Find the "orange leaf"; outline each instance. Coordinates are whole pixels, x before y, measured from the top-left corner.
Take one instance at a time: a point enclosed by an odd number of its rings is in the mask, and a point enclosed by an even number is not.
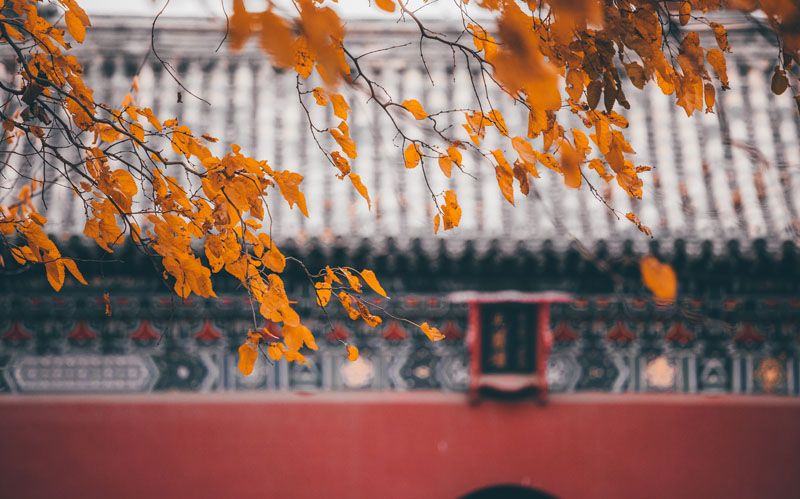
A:
[[[462,214],[462,210],[458,204],[456,193],[452,190],[447,190],[444,194],[445,204],[441,206],[443,214],[444,230],[449,230],[459,225]],[[436,230],[438,230],[438,222],[437,225]]]
[[[370,197],[368,191],[366,187],[362,182],[359,175],[351,172],[348,176],[357,191],[367,202],[370,209],[371,209],[371,202]]]
[[[78,269],[77,266],[73,260],[69,258],[64,258],[60,260],[64,263],[65,268],[72,274],[74,278],[84,285],[88,284],[84,277]]]
[[[361,283],[358,277],[354,275],[344,268],[339,268],[340,272],[344,275],[348,282],[351,288],[357,293],[362,293],[362,288]]]
[[[285,268],[286,264],[286,260],[284,256],[267,235],[262,233],[263,234],[259,234],[259,239],[265,250],[261,257],[261,261],[265,267],[274,272],[281,273]]]
[[[342,173],[336,176],[341,180],[350,173],[351,167],[347,159],[342,156],[338,151],[333,151],[330,156],[333,162],[336,167]]]
[[[709,63],[717,74],[721,82],[724,89],[728,88],[729,81],[728,80],[725,56],[721,50],[717,48],[713,48],[708,50],[706,55],[708,63]]]
[[[675,272],[670,265],[661,262],[655,257],[649,255],[642,258],[640,262],[640,269],[644,285],[652,292],[657,299],[673,302],[677,294],[677,280]]]
[[[324,307],[329,303],[331,297],[332,291],[332,287],[330,283],[324,282],[316,282],[315,285],[316,301],[319,306]]]
[[[64,19],[69,32],[78,43],[82,43],[84,41],[86,33],[85,27],[78,16],[71,10],[67,10]]]
[[[499,149],[491,151],[498,164],[495,169],[497,182],[502,194],[510,204],[514,205],[513,178],[513,170]]]
[[[706,112],[712,112],[715,102],[715,88],[713,84],[707,81],[704,85],[704,99],[706,107]]]
[[[348,361],[352,362],[356,361],[359,357],[359,352],[358,348],[353,345],[348,344],[346,347]]]
[[[628,212],[625,217],[635,224],[636,224],[638,229],[643,233],[648,236],[652,236],[652,230],[641,222],[637,215],[631,212]]]
[[[405,167],[409,169],[415,168],[420,162],[421,158],[419,148],[416,143],[412,143],[404,150],[404,159]]]
[[[439,341],[445,338],[445,335],[440,332],[437,328],[431,326],[425,321],[420,327],[423,332],[428,338],[429,340],[434,342]]]
[[[519,155],[520,159],[526,163],[535,164],[537,160],[537,157],[530,143],[523,138],[518,136],[512,139],[512,145],[515,150]]]
[[[287,68],[292,66],[295,60],[294,39],[291,26],[281,17],[277,15],[270,10],[267,10],[261,13],[261,32],[260,41],[262,49],[271,57],[275,65],[282,68]]]
[[[267,348],[267,357],[274,361],[279,361],[283,356],[283,352],[285,351],[285,347],[283,343],[279,343],[275,342],[268,345]]]
[[[422,105],[415,99],[408,99],[403,102],[402,106],[407,110],[418,120],[422,120],[428,117],[428,115],[425,111]]]
[[[365,269],[360,272],[361,276],[369,287],[374,291],[384,297],[388,297],[385,291],[380,284],[376,276],[372,270]]]
[[[278,185],[281,193],[288,203],[291,209],[296,204],[304,216],[308,217],[305,195],[300,191],[299,186],[303,179],[303,176],[297,173],[285,170],[283,171],[274,172],[273,177]]]
[[[452,163],[456,163],[460,168],[462,164],[462,156],[460,152],[454,144],[447,149],[447,155],[442,155],[438,160],[440,168],[446,177],[450,178],[452,170]]]
[[[347,120],[348,112],[350,108],[348,104],[342,95],[337,93],[329,94],[334,110],[334,114],[338,117],[343,120]]]
[[[60,260],[47,262],[45,265],[47,279],[51,286],[55,291],[59,291],[63,285],[65,276],[64,267],[64,263]]]
[[[393,0],[375,0],[376,6],[385,11],[390,12],[395,12],[396,6]],[[356,357],[357,359],[357,349],[356,351]]]
[[[331,128],[329,132],[340,146],[345,154],[352,159],[357,158],[356,145],[349,135],[349,127],[345,121],[343,121],[335,128]]]
[[[301,324],[296,326],[284,325],[283,329],[284,341],[289,351],[297,352],[305,343],[305,346],[312,350],[319,350],[312,333],[307,327]]]
[[[247,341],[239,347],[238,351],[239,355],[238,364],[238,368],[241,373],[246,376],[251,375],[258,357],[258,353],[256,347],[252,345],[250,341]]]
[[[343,307],[347,311],[348,315],[351,320],[355,320],[361,315],[359,311],[353,306],[353,300],[350,295],[343,291],[342,291],[337,295]]]
[[[565,183],[569,188],[580,188],[582,176],[581,174],[580,165],[581,158],[568,141],[564,140],[561,145],[561,165]]]
[[[439,157],[438,162],[440,169],[447,178],[451,178],[452,168],[452,159],[447,155],[443,155]]]
[[[324,89],[320,87],[316,87],[312,90],[312,94],[315,99],[317,105],[322,106],[322,107],[327,106],[328,102],[328,98],[327,94]]]

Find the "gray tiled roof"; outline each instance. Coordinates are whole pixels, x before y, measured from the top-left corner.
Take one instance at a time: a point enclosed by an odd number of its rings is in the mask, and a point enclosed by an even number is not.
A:
[[[432,229],[433,208],[421,172],[403,169],[401,152],[386,119],[364,94],[349,88],[345,93],[352,108],[351,133],[360,150],[353,164],[375,199],[371,213],[349,183],[338,181],[312,140],[296,94],[294,74],[274,70],[262,54],[252,47],[238,54],[214,51],[221,33],[211,21],[167,20],[155,38],[161,55],[172,63],[189,89],[213,103],[210,107],[184,92],[182,104],[176,103],[177,85],[151,57],[140,73],[140,101],[153,103],[159,117],[178,116],[196,129],[221,138],[213,152],[218,153],[235,139],[247,154],[302,173],[311,216],[307,219],[281,202],[272,204],[273,231],[279,238],[332,240],[335,236],[369,238],[378,245],[389,236],[402,242],[416,236],[433,248],[438,237],[455,247],[468,238],[480,244],[495,238],[514,248],[520,240],[534,248],[547,239],[564,248],[574,236],[589,247],[603,239],[613,247],[631,239],[640,250],[649,242],[628,220],[615,218],[586,188],[579,191],[564,188],[561,176],[546,170],[532,183],[537,195],[526,199],[517,192],[517,207],[504,203],[489,165],[470,156],[464,158],[468,170],[478,181],[461,174],[447,181],[430,161],[433,190],[455,187],[464,212],[461,228],[434,237]],[[626,88],[631,111],[622,110],[632,124],[627,133],[638,154],[637,163],[653,165],[654,171],[644,175],[644,200],[630,200],[619,188],[610,189],[610,201],[620,212],[635,211],[659,241],[687,240],[690,250],[708,239],[718,247],[731,239],[746,243],[762,237],[774,251],[785,241],[796,241],[800,230],[800,120],[790,91],[776,97],[769,91],[769,78],[776,51],[759,33],[745,29],[730,33],[735,52],[728,63],[732,90],[718,93],[718,113],[689,117],[651,83],[642,91]],[[433,86],[424,72],[415,35],[400,25],[356,21],[347,26],[357,54],[411,40],[412,45],[365,57],[361,63],[382,81],[395,101],[416,97],[429,109],[474,107],[465,66],[459,63],[453,75],[452,56],[436,46],[424,46]],[[150,20],[98,18],[85,46],[77,50],[99,101],[119,102],[129,86],[131,77],[149,48]],[[66,190],[49,194],[47,214],[55,233],[81,233],[84,207]],[[502,99],[496,99],[512,129],[524,130],[525,115]],[[335,124],[334,118],[312,104],[313,119]],[[403,128],[420,137],[413,120],[401,121]],[[590,171],[587,175],[602,192],[603,182]]]

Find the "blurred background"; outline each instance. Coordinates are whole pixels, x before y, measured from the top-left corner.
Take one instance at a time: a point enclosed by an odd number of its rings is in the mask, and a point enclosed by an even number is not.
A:
[[[90,286],[67,285],[56,295],[39,270],[0,276],[0,475],[14,497],[226,497],[230,496],[453,497],[506,483],[565,497],[792,497],[800,464],[800,253],[800,116],[790,92],[775,97],[768,88],[777,49],[768,35],[743,16],[722,15],[734,51],[728,62],[731,90],[718,89],[717,112],[689,117],[653,84],[639,92],[627,82],[629,137],[641,163],[652,165],[641,202],[598,182],[599,195],[622,212],[634,211],[653,232],[652,239],[610,213],[589,189],[567,190],[560,176],[543,171],[530,196],[509,207],[496,187],[493,171],[465,156],[469,175],[431,178],[434,191],[455,187],[465,214],[460,229],[434,236],[430,227],[433,211],[423,178],[402,169],[402,153],[386,117],[356,89],[342,89],[351,107],[351,133],[360,151],[353,165],[375,198],[371,211],[350,185],[335,178],[309,133],[294,73],[275,70],[255,44],[233,54],[224,44],[225,18],[219,2],[173,1],[153,26],[162,3],[84,1],[93,23],[85,44],[74,49],[100,102],[120,103],[138,73],[140,102],[151,103],[157,116],[174,116],[219,139],[214,153],[237,142],[246,153],[304,174],[309,218],[281,204],[272,209],[272,230],[284,254],[300,257],[311,270],[329,264],[373,269],[392,298],[378,302],[394,315],[438,325],[446,339],[432,344],[419,331],[391,318],[372,330],[332,309],[333,330],[317,309],[300,268],[287,266],[287,287],[321,346],[302,364],[258,362],[252,375],[244,378],[237,369],[237,350],[252,322],[249,300],[231,281],[214,284],[219,300],[180,299],[165,288],[151,260],[126,246],[110,257],[83,238],[83,206],[67,192],[49,191],[46,213],[66,255],[89,260],[80,266]],[[341,2],[353,52],[395,47],[363,58],[362,64],[396,101],[415,97],[428,109],[474,108],[468,68],[440,46],[424,45],[427,75],[414,26],[374,15],[366,2]],[[649,253],[672,265],[678,275],[679,295],[673,304],[656,303],[640,281],[639,259]],[[422,10],[436,31],[457,33],[444,1]],[[503,99],[496,99],[511,128],[524,126],[527,116]],[[347,362],[340,339],[356,344],[362,353],[357,362]],[[151,42],[179,76],[181,87],[151,52]],[[309,105],[316,122],[334,125],[328,110]],[[3,78],[15,71],[13,59],[3,52]],[[112,315],[106,317],[103,293],[109,293]],[[713,41],[702,25],[686,26]],[[477,299],[500,301],[489,309]],[[467,289],[484,295],[453,295]]]

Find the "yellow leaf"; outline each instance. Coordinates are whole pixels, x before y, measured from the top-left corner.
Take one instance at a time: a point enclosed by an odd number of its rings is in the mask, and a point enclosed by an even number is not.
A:
[[[73,260],[69,258],[62,258],[61,260],[64,264],[65,268],[72,274],[74,278],[84,285],[88,284],[84,277],[78,269],[77,266]]]
[[[316,104],[323,107],[328,105],[328,97],[326,91],[320,87],[317,87],[312,90],[313,97],[315,98]]]
[[[297,173],[284,170],[282,171],[274,172],[273,177],[278,185],[281,193],[288,203],[291,209],[296,204],[304,216],[308,217],[305,195],[300,191],[299,186],[304,177]]]
[[[498,164],[495,169],[497,182],[502,194],[510,204],[514,205],[513,178],[513,170],[506,160],[501,151],[499,149],[491,151]]]
[[[598,174],[604,181],[608,182],[614,177],[607,173],[602,161],[597,158],[595,158],[589,161],[588,168],[595,170]]]
[[[671,95],[675,90],[675,86],[671,77],[669,78],[662,76],[661,71],[655,71],[655,77],[656,81],[659,87],[665,95]]]
[[[65,276],[64,264],[60,259],[48,262],[45,265],[47,279],[51,286],[55,291],[59,291],[63,285]]]
[[[342,173],[336,176],[341,180],[352,171],[349,163],[338,151],[333,151],[330,156],[333,162],[336,167]]]
[[[343,120],[347,120],[348,112],[350,108],[342,95],[337,93],[330,94],[330,98],[334,109],[334,114],[338,117]]]
[[[561,166],[564,177],[565,184],[571,188],[580,188],[582,176],[580,168],[580,162],[582,158],[579,155],[567,140],[561,142]]]
[[[317,350],[318,348],[312,333],[307,327],[301,324],[296,326],[284,325],[283,329],[284,337],[284,341],[289,351],[297,352],[304,345],[312,350]]]
[[[261,30],[260,43],[263,51],[270,55],[275,65],[282,68],[287,68],[293,66],[295,59],[294,42],[294,38],[291,27],[286,20],[272,12],[271,10],[267,10],[261,13]]]
[[[353,306],[353,301],[352,297],[342,290],[338,295],[338,297],[343,307],[347,312],[350,319],[355,321],[360,315],[359,311]]]
[[[520,159],[526,163],[535,164],[537,160],[537,157],[530,143],[529,143],[522,137],[517,136],[512,139],[512,145],[515,150],[519,155]]]
[[[332,287],[330,283],[324,282],[316,282],[315,285],[316,301],[319,306],[324,307],[329,303],[331,297],[332,291]]]
[[[628,120],[623,116],[618,113],[611,111],[606,115],[610,123],[620,128],[627,128],[629,125]]]
[[[493,108],[490,112],[485,115],[496,127],[502,135],[508,135],[508,130],[505,122],[501,112]]]
[[[422,120],[428,117],[428,115],[425,111],[422,105],[415,99],[410,99],[403,101],[402,106],[407,110],[418,120]]]
[[[231,46],[233,50],[238,50],[242,48],[251,34],[252,15],[245,8],[244,0],[233,0],[233,11],[229,21],[229,30],[231,42]]]
[[[376,276],[372,270],[365,269],[360,272],[361,276],[369,287],[374,291],[384,297],[388,297],[385,291],[380,284]]]
[[[707,51],[707,60],[717,74],[724,88],[728,88],[729,81],[728,80],[725,56],[721,50],[717,48],[712,48]]]
[[[144,108],[140,109],[141,114],[142,114],[146,117],[148,121],[157,131],[161,131],[163,127],[159,120],[155,116],[151,108],[147,107],[149,108]]]
[[[241,373],[246,376],[251,375],[258,357],[258,353],[256,347],[252,345],[249,341],[247,341],[239,347],[238,351],[239,355],[238,364],[238,368]]]
[[[677,294],[677,278],[675,273],[671,266],[661,262],[654,256],[649,255],[642,258],[640,262],[640,269],[644,285],[652,292],[657,299],[673,302]]]
[[[634,223],[641,232],[648,236],[652,236],[652,230],[641,222],[637,215],[629,211],[626,215],[627,219]]]
[[[375,0],[376,6],[385,11],[390,12],[395,12],[396,6],[393,0]],[[357,359],[357,349],[356,351],[356,357]]]
[[[452,164],[456,163],[460,168],[462,164],[462,156],[456,145],[451,145],[447,150],[447,154],[439,157],[438,161],[440,168],[446,177],[450,178],[452,170]]]
[[[37,212],[31,212],[29,216],[36,223],[41,226],[42,226],[47,222],[47,218]]]
[[[348,282],[351,288],[357,293],[362,293],[362,288],[361,283],[359,278],[351,273],[345,268],[339,268],[340,272],[344,275]]]
[[[267,346],[267,357],[273,361],[279,361],[283,357],[283,353],[285,350],[285,346],[281,343],[275,342]]]
[[[286,261],[284,256],[274,244],[262,254],[261,260],[265,267],[274,272],[281,273],[285,269]]]
[[[359,175],[351,172],[348,176],[357,191],[367,202],[370,209],[371,209],[371,202],[370,197],[368,191],[366,187],[362,182]]]
[[[352,362],[356,361],[359,357],[359,352],[358,348],[353,345],[348,344],[346,347],[348,361]]]
[[[375,327],[382,323],[382,319],[378,316],[372,314],[366,306],[362,302],[358,301],[356,303],[360,315],[364,322],[371,327]]]
[[[331,283],[335,282],[339,284],[341,284],[341,280],[336,276],[334,272],[330,267],[331,266],[326,266],[325,270],[326,274],[325,278],[325,282]]]
[[[434,342],[439,341],[445,339],[445,335],[440,332],[437,328],[431,326],[425,321],[420,327],[423,333],[427,336],[430,341]]]
[[[441,218],[439,214],[437,213],[434,217],[434,234],[437,234],[440,226],[441,220],[440,221]]]
[[[405,167],[409,169],[415,168],[420,162],[421,157],[419,148],[416,143],[412,143],[404,150],[404,159]]]
[[[303,341],[306,347],[314,351],[319,350],[312,332],[306,327],[302,326]]]
[[[441,207],[443,214],[444,230],[449,230],[459,225],[462,214],[462,210],[458,203],[455,191],[451,190],[447,190],[444,194],[445,203]],[[435,230],[438,231],[438,224],[435,219]]]
[[[309,49],[307,40],[305,36],[298,36],[293,43],[294,55],[294,69],[302,78],[307,79],[310,75],[313,69],[314,62],[314,58]]]
[[[451,145],[447,150],[448,155],[452,161],[456,163],[460,168],[462,164],[462,156],[456,145]]]
[[[343,121],[335,128],[331,128],[329,132],[342,149],[345,154],[352,159],[357,158],[356,145],[349,135],[349,126]]]
[[[438,160],[438,162],[440,169],[447,178],[451,178],[452,166],[452,159],[447,155],[441,155]]]
[[[139,141],[137,142],[143,143],[145,136],[144,128],[137,122],[131,123],[130,130],[131,134]]]
[[[86,33],[85,27],[78,16],[72,10],[68,10],[65,14],[65,23],[69,32],[72,36],[78,43],[82,43],[84,41]]]

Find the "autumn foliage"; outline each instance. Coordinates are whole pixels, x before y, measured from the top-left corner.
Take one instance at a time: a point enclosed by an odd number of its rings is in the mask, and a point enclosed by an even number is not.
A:
[[[609,183],[635,199],[644,196],[642,174],[651,166],[639,164],[625,133],[628,123],[618,109],[630,107],[621,83],[627,79],[639,90],[651,81],[688,114],[714,111],[717,88],[729,88],[725,55],[731,51],[725,26],[705,19],[707,14],[728,7],[750,12],[760,8],[781,42],[771,90],[780,95],[791,87],[790,75],[800,60],[800,9],[793,1],[699,0],[692,2],[568,0],[532,1],[492,0],[456,1],[462,36],[452,37],[430,30],[404,0],[375,0],[372,7],[417,26],[421,39],[442,44],[479,71],[480,82],[459,82],[474,87],[480,107],[466,110],[426,109],[413,96],[394,98],[360,69],[360,58],[348,51],[346,27],[334,10],[323,1],[294,0],[292,11],[277,10],[267,1],[263,11],[248,11],[242,0],[234,0],[226,31],[231,51],[241,49],[247,42],[258,43],[273,65],[297,73],[299,94],[313,96],[313,105],[330,108],[338,123],[328,128],[309,119],[309,134],[330,136],[335,146],[327,150],[316,140],[334,175],[350,184],[371,208],[374,199],[351,163],[359,153],[348,123],[350,107],[340,88],[349,85],[359,90],[394,123],[409,121],[433,139],[418,139],[396,126],[401,143],[397,164],[411,175],[459,175],[468,152],[494,171],[497,187],[509,204],[533,191],[540,175],[559,175],[568,188],[595,190],[595,183]],[[17,57],[18,75],[1,86],[12,98],[2,109],[4,140],[11,148],[26,141],[42,152],[50,184],[41,176],[18,172],[28,183],[16,191],[14,200],[0,204],[1,241],[18,265],[43,263],[50,286],[59,291],[68,273],[86,285],[76,262],[61,253],[46,232],[47,216],[36,209],[32,200],[50,188],[70,189],[86,206],[85,234],[110,254],[126,237],[161,263],[164,278],[178,296],[214,297],[214,274],[226,273],[238,280],[249,295],[260,318],[282,326],[280,337],[255,323],[239,350],[239,370],[248,375],[259,356],[303,362],[303,349],[317,350],[315,337],[294,308],[281,276],[287,265],[300,265],[314,289],[318,307],[341,306],[350,318],[376,327],[387,313],[364,295],[388,296],[373,271],[339,267],[308,269],[301,262],[285,256],[270,236],[269,207],[281,201],[307,217],[315,201],[304,196],[302,175],[261,158],[253,158],[235,144],[222,156],[212,154],[208,145],[218,140],[169,116],[156,116],[147,102],[138,102],[136,77],[121,103],[99,103],[83,79],[82,66],[69,49],[91,35],[91,21],[75,0],[57,0],[58,16],[43,16],[39,0],[7,0],[0,19],[0,39]],[[660,299],[673,300],[678,292],[674,271],[651,256],[640,262],[644,284]],[[435,211],[430,230],[455,230],[463,218],[457,191],[429,192]],[[524,129],[509,129],[504,115],[479,94],[489,87],[498,88],[526,114]],[[698,32],[674,29],[689,22],[706,24],[714,36],[713,46],[703,46]],[[599,198],[598,207],[630,220],[646,237],[652,233],[634,213],[621,214]],[[437,329],[425,323],[417,326],[432,342],[444,338]],[[444,130],[436,122],[443,113],[455,118],[461,126]],[[353,362],[359,356],[356,346],[344,344],[343,355]],[[490,21],[474,21],[467,8],[479,7]],[[579,127],[565,127],[564,112],[578,117]]]

